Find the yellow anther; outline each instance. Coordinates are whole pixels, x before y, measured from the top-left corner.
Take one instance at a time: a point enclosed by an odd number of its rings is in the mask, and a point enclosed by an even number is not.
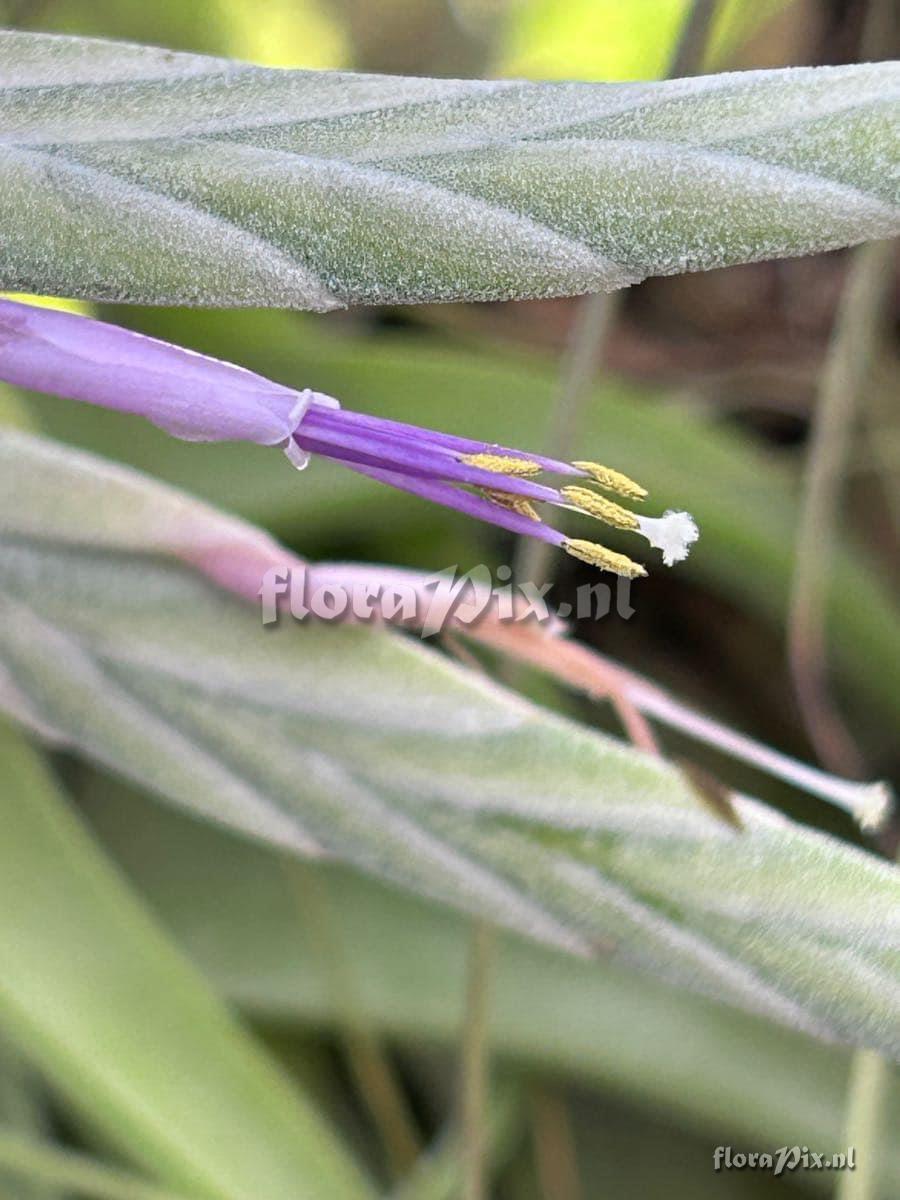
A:
[[[540,464],[528,459],[489,453],[475,453],[461,456],[460,461],[477,468],[488,471],[515,476],[528,476],[540,474],[542,468]]]
[[[487,499],[501,507],[517,513],[539,523],[542,519],[535,507],[527,498],[499,490],[486,488],[479,488],[480,493]]]
[[[584,471],[597,483],[605,489],[628,499],[641,500],[647,497],[647,491],[633,480],[621,473],[597,463],[588,461],[579,461],[572,464],[576,468]]]
[[[639,578],[647,575],[645,568],[624,555],[614,552],[599,544],[579,539],[564,539],[562,545],[564,550],[572,556],[589,564],[628,578]]]
[[[612,526],[626,530],[638,529],[638,519],[633,513],[614,502],[585,487],[573,486],[562,487],[560,494],[565,501],[592,516]]]

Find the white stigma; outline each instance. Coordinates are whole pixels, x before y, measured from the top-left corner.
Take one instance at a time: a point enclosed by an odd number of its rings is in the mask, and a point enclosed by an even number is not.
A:
[[[660,518],[637,516],[638,530],[648,541],[650,545],[661,550],[665,565],[671,566],[687,557],[691,545],[699,538],[699,530],[694,520],[688,512],[669,510]]]
[[[868,785],[861,785],[854,799],[848,807],[855,817],[861,829],[869,833],[877,832],[885,825],[892,811],[892,795],[887,785],[882,782]]]

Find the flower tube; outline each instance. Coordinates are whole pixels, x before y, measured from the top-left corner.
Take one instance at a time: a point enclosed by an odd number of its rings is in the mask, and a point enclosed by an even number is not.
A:
[[[299,392],[234,365],[116,326],[66,312],[0,299],[0,378],[22,388],[46,392],[145,417],[175,437],[195,441],[243,440],[281,447],[299,468],[315,454],[396,488],[516,533],[549,542],[576,558],[630,579],[647,574],[643,565],[594,541],[571,537],[544,521],[546,508],[573,510],[616,528],[638,534],[660,550],[667,566],[684,559],[699,532],[688,513],[668,511],[661,517],[644,517],[609,496],[637,503],[648,495],[643,487],[619,471],[585,459],[568,462],[344,409],[334,398],[308,388]]]

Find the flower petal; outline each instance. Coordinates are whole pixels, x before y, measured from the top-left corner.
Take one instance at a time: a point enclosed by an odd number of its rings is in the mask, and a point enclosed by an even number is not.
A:
[[[0,299],[0,378],[19,387],[46,392],[143,416],[175,437],[192,441],[244,440],[271,445],[288,441],[312,402],[335,406],[334,399],[308,390],[301,393],[265,379],[242,368],[129,330],[66,312]]]

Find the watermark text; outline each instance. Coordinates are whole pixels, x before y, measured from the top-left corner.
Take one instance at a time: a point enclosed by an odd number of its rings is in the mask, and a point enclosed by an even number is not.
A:
[[[351,579],[321,578],[312,567],[272,567],[264,573],[258,593],[263,625],[272,625],[284,612],[301,622],[311,617],[323,621],[351,620],[355,622],[385,621],[415,628],[425,637],[436,635],[449,624],[473,625],[488,614],[500,621],[549,623],[559,619],[600,620],[615,612],[621,619],[630,619],[635,611],[631,604],[631,580],[623,578],[581,585],[576,589],[574,603],[568,600],[554,607],[550,598],[552,583],[513,582],[511,568],[502,565],[493,573],[483,564],[463,574],[453,567],[414,583],[397,572],[387,572],[387,578],[380,580],[374,568],[370,578],[361,578],[357,569]]]
[[[772,1153],[751,1151],[738,1151],[729,1146],[716,1146],[713,1155],[713,1166],[715,1171],[752,1169],[770,1171],[777,1177],[785,1173],[800,1170],[830,1170],[834,1171],[855,1170],[856,1164],[855,1147],[851,1146],[844,1151],[828,1155],[811,1150],[808,1146],[795,1145],[782,1147]]]

